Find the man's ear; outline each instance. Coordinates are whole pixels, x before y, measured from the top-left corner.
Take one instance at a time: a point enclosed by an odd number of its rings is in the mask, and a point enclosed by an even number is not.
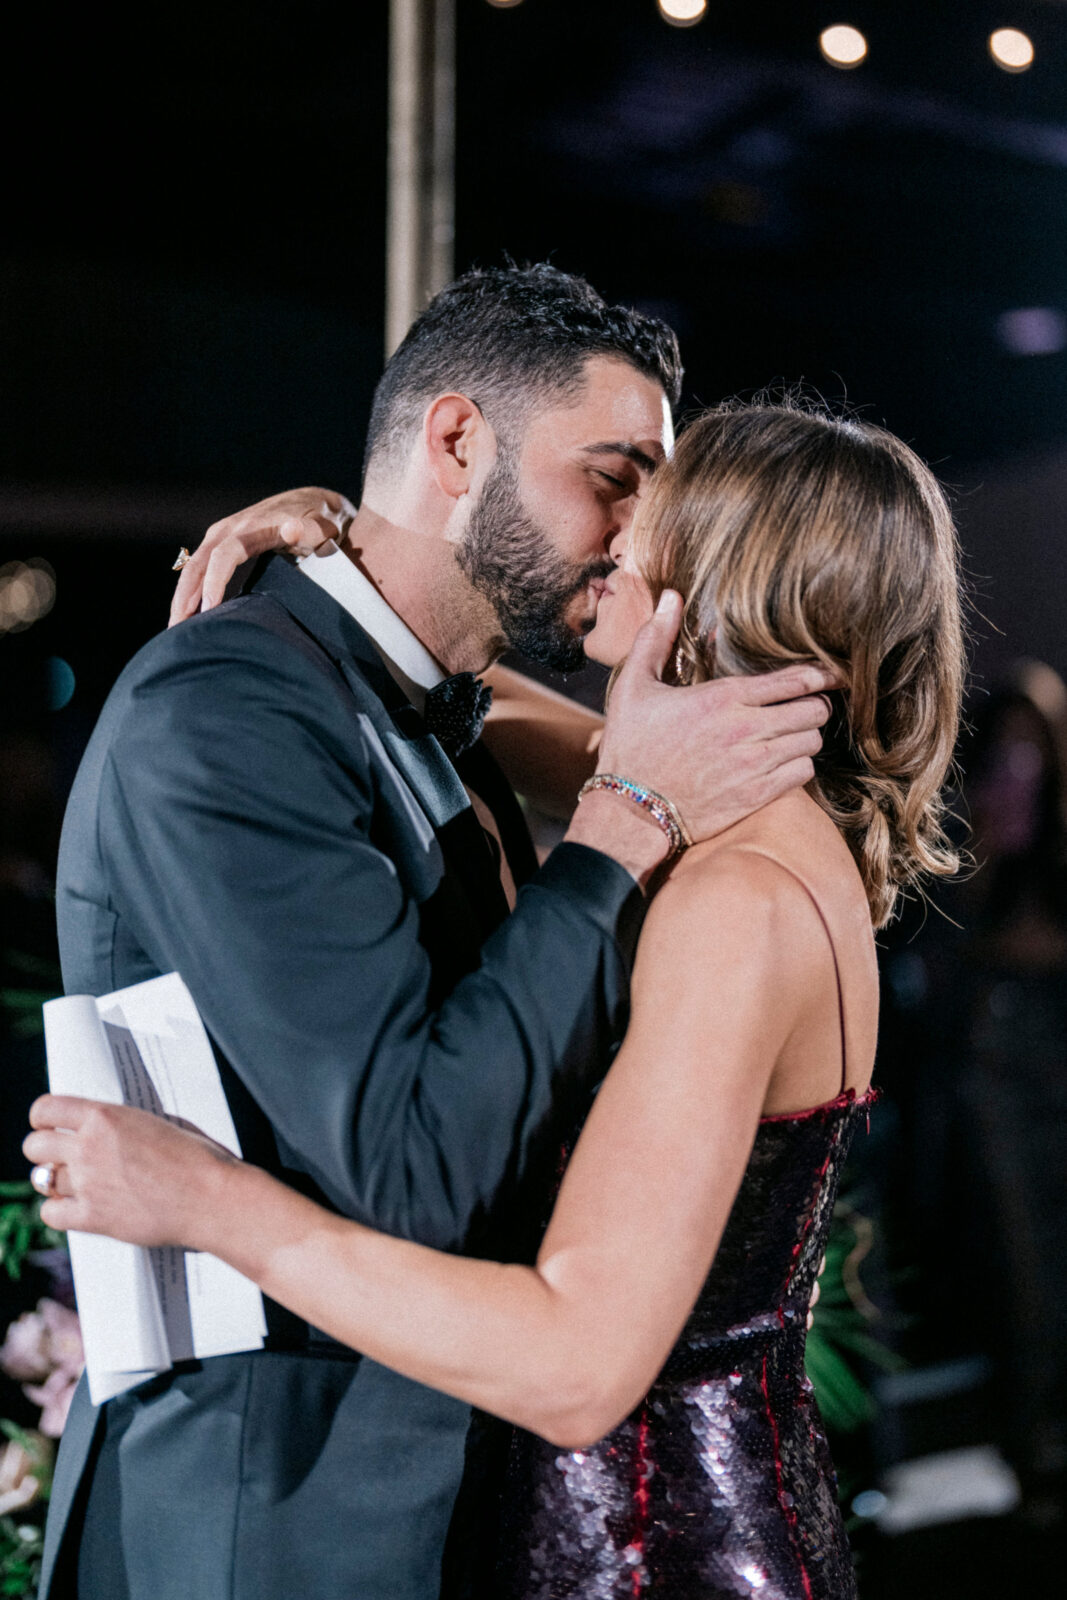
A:
[[[442,493],[453,499],[459,499],[471,489],[477,468],[484,464],[488,451],[495,455],[495,435],[476,403],[461,393],[448,393],[434,398],[424,415],[424,444],[428,467]]]

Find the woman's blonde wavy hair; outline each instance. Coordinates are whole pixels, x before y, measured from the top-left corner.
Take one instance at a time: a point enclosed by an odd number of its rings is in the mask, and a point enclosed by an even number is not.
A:
[[[635,519],[631,549],[656,598],[666,586],[678,590],[686,603],[673,672],[680,683],[733,674],[754,675],[793,663],[817,661],[837,669],[844,681],[809,790],[844,834],[862,875],[875,928],[889,921],[901,891],[916,886],[925,875],[952,875],[960,863],[944,831],[943,788],[956,744],[965,671],[956,533],[948,505],[935,477],[905,444],[881,428],[789,403],[726,404],[700,416],[682,433],[671,461],[657,472]]]

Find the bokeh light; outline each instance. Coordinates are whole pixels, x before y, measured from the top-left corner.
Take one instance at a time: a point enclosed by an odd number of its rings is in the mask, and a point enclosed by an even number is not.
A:
[[[819,47],[824,58],[834,66],[846,69],[856,67],[866,58],[868,51],[867,38],[857,29],[845,23],[826,28],[819,36]]]
[[[1003,70],[1015,73],[1025,71],[1032,65],[1034,58],[1034,47],[1029,37],[1021,31],[1011,28],[1003,28],[995,31],[989,36],[988,45],[990,54],[996,64]]]
[[[862,1491],[853,1498],[851,1509],[856,1516],[869,1519],[877,1516],[886,1506],[888,1502],[886,1495],[878,1490],[871,1489]]]
[[[23,631],[49,612],[55,603],[56,583],[54,570],[45,560],[33,559],[27,562],[13,561],[0,567],[0,634]]]
[[[660,13],[672,26],[687,27],[699,22],[707,10],[706,0],[658,0]]]
[[[74,694],[76,683],[74,671],[68,662],[59,657],[48,657],[45,663],[46,687],[46,701],[48,709],[53,712],[62,710],[68,705]]]
[[[1067,318],[1059,307],[1031,306],[1004,311],[997,319],[997,336],[1003,347],[1013,355],[1022,356],[1058,354],[1067,346]]]

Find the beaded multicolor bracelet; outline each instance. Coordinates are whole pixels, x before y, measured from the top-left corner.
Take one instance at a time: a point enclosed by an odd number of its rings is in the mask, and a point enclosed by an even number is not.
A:
[[[670,846],[670,856],[674,856],[692,845],[693,841],[677,809],[672,802],[659,793],[616,774],[608,773],[597,773],[583,784],[578,796],[579,802],[588,793],[598,790],[604,790],[621,795],[637,804],[657,823],[666,835]]]

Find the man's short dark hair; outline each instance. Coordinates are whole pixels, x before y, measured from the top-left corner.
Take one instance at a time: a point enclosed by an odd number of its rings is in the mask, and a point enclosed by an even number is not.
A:
[[[477,402],[498,435],[514,440],[531,410],[579,394],[585,362],[595,355],[616,355],[662,386],[672,407],[679,402],[682,372],[676,336],[667,323],[633,309],[608,305],[585,280],[542,263],[520,268],[512,266],[469,271],[439,292],[413,324],[387,365],[374,396],[365,461],[387,457],[408,443],[433,396],[455,389]]]

